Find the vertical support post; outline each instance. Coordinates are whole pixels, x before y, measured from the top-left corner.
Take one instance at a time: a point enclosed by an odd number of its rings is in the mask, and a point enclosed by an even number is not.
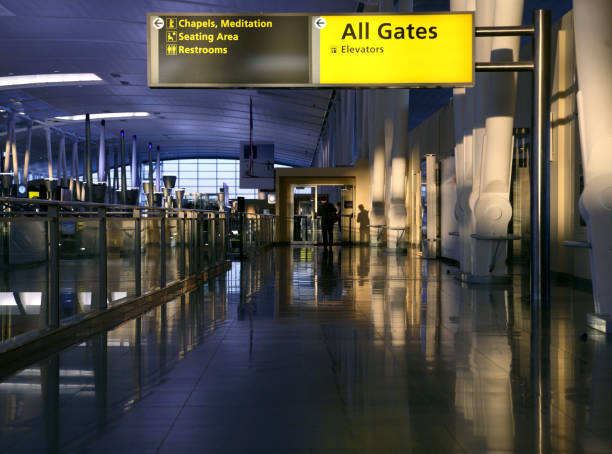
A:
[[[177,229],[178,228],[181,246],[180,259],[180,278],[185,279],[186,277],[186,238],[185,225],[186,221],[184,212],[181,212],[178,221]]]
[[[148,143],[148,158],[149,180],[149,192],[148,197],[149,203],[149,207],[153,207],[154,196],[153,175],[152,151],[152,143]]]
[[[533,14],[534,31],[533,46],[534,71],[533,76],[533,94],[534,104],[532,133],[531,178],[531,287],[532,309],[532,321],[539,321],[541,311],[547,309],[550,292],[550,223],[549,219],[550,203],[550,180],[548,135],[550,83],[550,35],[551,31],[550,20],[550,11],[544,10],[535,10]]]
[[[197,273],[201,270],[200,265],[200,253],[201,249],[200,240],[201,236],[200,231],[200,217],[199,213],[196,213],[196,216],[193,221],[193,226],[194,230],[193,235],[194,243],[193,241],[194,250],[193,248],[194,262],[193,260],[195,272]]]
[[[127,204],[127,183],[126,168],[125,145],[124,130],[120,130],[120,142],[121,164],[121,198],[122,196],[121,204]]]
[[[208,263],[214,265],[218,262],[218,253],[216,241],[216,231],[217,215],[212,213],[209,217],[209,230],[208,234],[209,250],[209,259]]]
[[[534,33],[533,40],[533,59],[534,63],[533,84],[533,97],[534,101],[533,114],[531,168],[531,331],[531,378],[535,401],[534,406],[539,423],[535,449],[539,452],[549,452],[550,428],[550,242],[550,154],[548,138],[549,127],[550,85],[550,42],[551,26],[550,11],[536,9],[533,14]]]
[[[60,277],[60,257],[59,242],[60,238],[59,217],[59,208],[56,206],[48,206],[48,215],[50,219],[48,222],[48,278],[47,319],[46,323],[48,328],[58,328],[60,317],[59,309]]]
[[[108,293],[107,278],[107,231],[106,208],[98,208],[99,223],[98,242],[98,253],[99,275],[99,297],[98,297],[96,309],[103,310],[107,308]]]
[[[92,203],[92,173],[91,150],[91,139],[90,116],[87,112],[85,121],[86,137],[86,150],[85,163],[86,183],[86,187],[87,201]]]
[[[166,286],[166,211],[162,209],[160,220],[160,248],[159,246],[160,254],[160,287],[163,288]]]
[[[136,209],[134,211],[135,232],[134,230],[134,258],[135,292],[136,297],[142,295],[142,283],[141,252],[141,227],[142,223],[141,218],[141,211]]]
[[[244,213],[240,212],[242,213],[239,213],[239,239],[240,237],[239,245],[240,257],[243,258],[244,256],[244,246],[245,238],[244,217]]]

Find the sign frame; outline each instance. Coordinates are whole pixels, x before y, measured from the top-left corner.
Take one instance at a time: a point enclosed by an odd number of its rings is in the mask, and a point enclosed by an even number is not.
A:
[[[475,13],[471,11],[437,11],[431,12],[400,13],[396,12],[372,12],[362,13],[363,16],[407,16],[430,15],[436,16],[457,15],[472,15],[472,30],[471,83],[382,83],[378,84],[366,83],[344,84],[302,83],[246,83],[242,84],[230,83],[160,83],[158,78],[159,72],[159,63],[158,54],[152,51],[159,49],[158,34],[153,32],[152,18],[159,17],[261,17],[304,16],[309,16],[308,41],[309,57],[309,79],[313,81],[313,63],[312,32],[315,19],[321,16],[356,16],[360,14],[350,13],[211,13],[165,12],[148,12],[146,21],[147,33],[147,81],[148,87],[153,89],[168,88],[185,88],[189,89],[208,88],[269,88],[303,88],[340,89],[363,88],[368,89],[391,88],[472,88],[475,84]]]

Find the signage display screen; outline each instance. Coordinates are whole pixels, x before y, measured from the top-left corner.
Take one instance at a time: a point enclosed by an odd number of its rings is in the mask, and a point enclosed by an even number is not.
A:
[[[474,82],[473,33],[473,13],[399,14],[362,14],[358,15],[332,14],[317,15],[295,14],[239,15],[213,14],[149,13],[147,19],[148,43],[148,81],[151,88],[244,87],[470,87]]]

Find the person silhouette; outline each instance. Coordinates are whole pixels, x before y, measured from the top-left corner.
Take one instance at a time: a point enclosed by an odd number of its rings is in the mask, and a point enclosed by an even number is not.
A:
[[[369,227],[370,229],[369,212],[364,208],[363,204],[358,205],[359,212],[357,218],[357,222],[359,225],[360,243],[369,243]]]

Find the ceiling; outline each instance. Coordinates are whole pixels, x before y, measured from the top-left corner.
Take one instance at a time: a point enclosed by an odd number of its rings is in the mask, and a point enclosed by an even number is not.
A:
[[[191,0],[0,0],[0,76],[43,73],[94,72],[104,80],[103,84],[93,85],[35,88],[24,90],[0,90],[0,106],[25,113],[36,120],[47,120],[56,116],[100,112],[146,111],[153,114],[148,118],[106,121],[111,147],[116,143],[120,130],[125,129],[127,136],[137,135],[140,154],[144,158],[148,141],[161,147],[162,159],[172,157],[237,157],[239,142],[249,138],[249,99],[253,99],[253,140],[275,142],[276,162],[298,166],[310,166],[331,96],[331,89],[197,90],[147,88],[146,33],[145,20],[147,12],[352,12],[360,8],[360,3],[353,0],[211,0],[207,1]],[[451,90],[416,90],[411,100],[410,129],[448,102]],[[34,131],[32,168],[46,168],[43,129]],[[415,11],[448,10],[449,0],[413,0]],[[572,0],[526,0],[526,10],[538,6],[568,5]],[[84,137],[84,123],[57,124],[64,131]],[[365,9],[376,9],[378,1],[365,1]],[[93,139],[97,142],[99,122],[93,122]],[[0,140],[6,128],[6,121],[0,120]],[[25,134],[20,133],[18,139],[22,151]],[[54,134],[54,152],[60,135]]]
[[[107,121],[107,134],[116,139],[123,128],[128,136],[137,135],[140,152],[144,155],[148,141],[161,147],[162,157],[211,156],[238,157],[238,142],[249,139],[249,99],[253,99],[253,140],[274,142],[277,162],[300,166],[309,166],[317,143],[331,94],[330,90],[303,89],[299,90],[189,90],[151,89],[147,88],[146,33],[145,20],[147,12],[303,12],[307,6],[308,11],[356,11],[357,3],[352,0],[311,0],[307,2],[273,0],[187,1],[126,0],[82,1],[59,0],[0,0],[0,76],[43,73],[94,72],[104,80],[104,84],[93,85],[35,88],[20,90],[0,91],[0,105],[26,113],[34,119],[45,120],[56,116],[100,112],[146,111],[154,114],[148,118]],[[37,151],[31,160],[33,169],[46,159],[43,129],[34,131],[34,147]],[[84,123],[58,124],[62,130],[84,137]],[[93,123],[93,139],[98,140],[98,122]],[[59,134],[54,134],[54,147],[59,140]],[[0,131],[7,128],[3,120]]]

